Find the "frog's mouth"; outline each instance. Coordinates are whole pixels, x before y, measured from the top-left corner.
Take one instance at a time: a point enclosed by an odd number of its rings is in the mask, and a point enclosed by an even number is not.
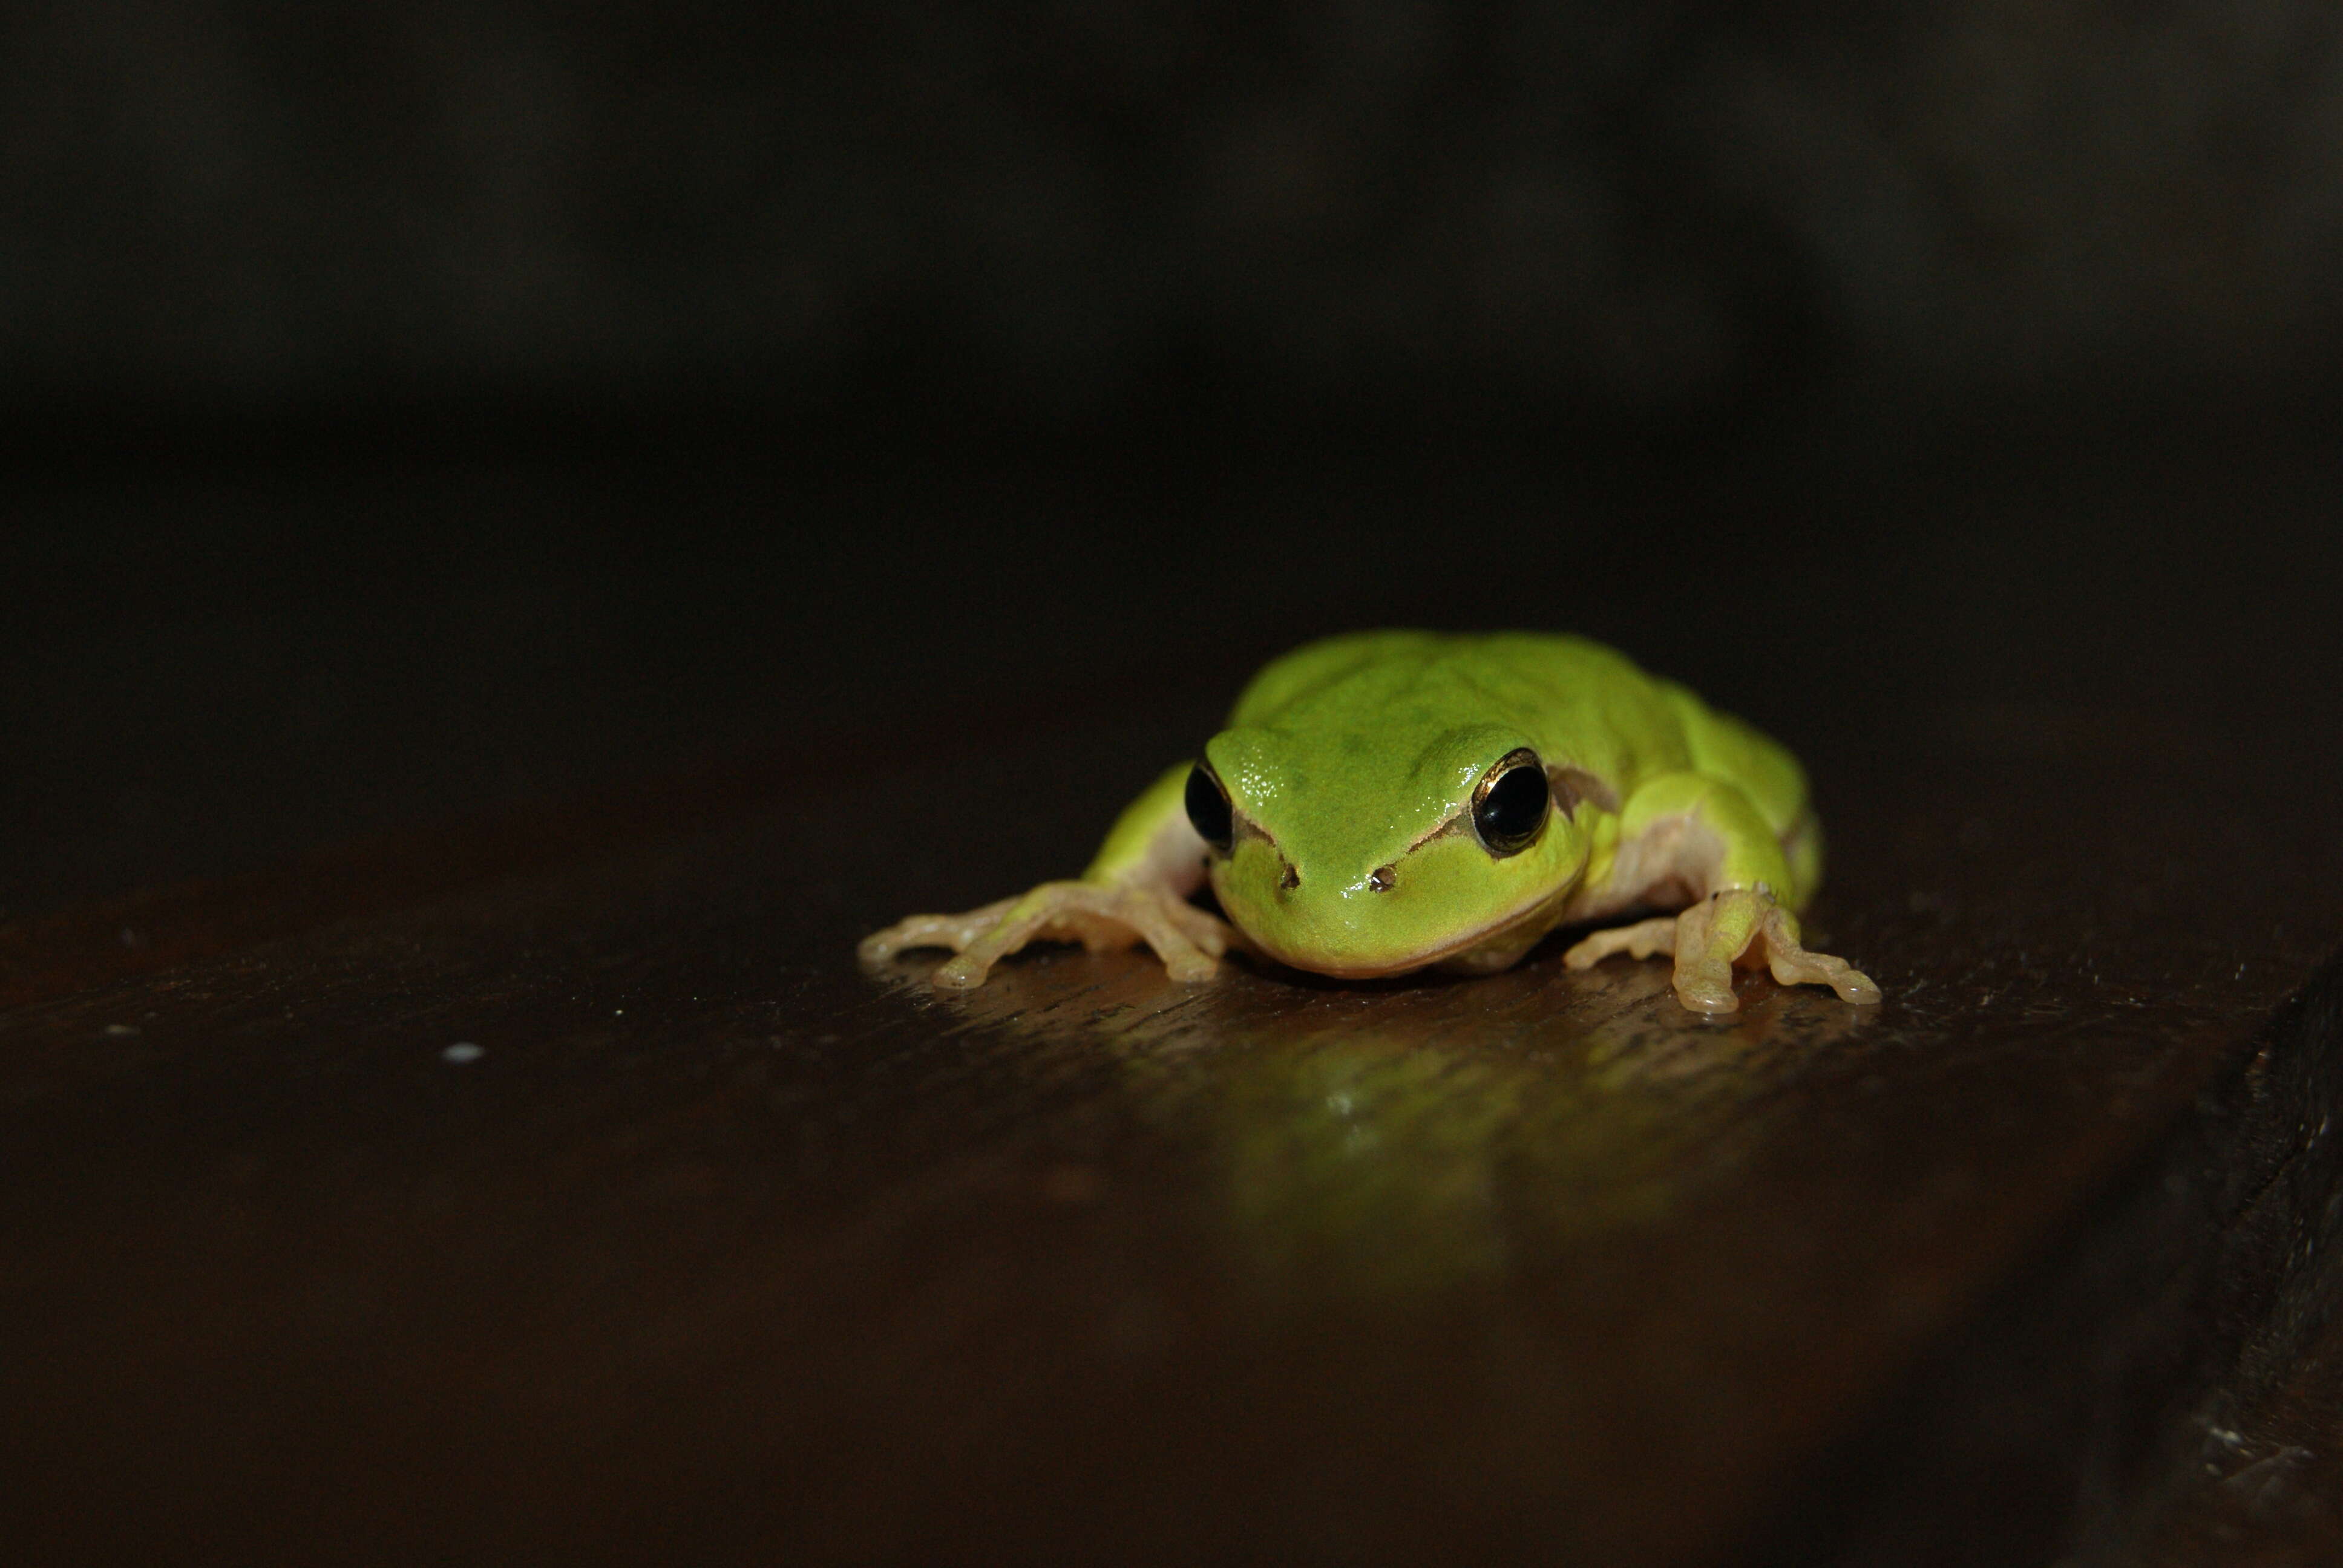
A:
[[[1252,946],[1265,955],[1293,969],[1344,980],[1386,978],[1411,973],[1460,955],[1546,917],[1550,924],[1574,889],[1575,878],[1560,890],[1544,893],[1513,910],[1435,947],[1398,958],[1351,964],[1334,959],[1300,957],[1282,950],[1275,941],[1265,939],[1237,922]]]

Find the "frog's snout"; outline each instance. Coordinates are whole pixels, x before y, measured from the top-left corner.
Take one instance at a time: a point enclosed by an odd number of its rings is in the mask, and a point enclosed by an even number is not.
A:
[[[1322,866],[1294,869],[1275,897],[1276,945],[1286,946],[1299,968],[1378,970],[1410,961],[1419,939],[1393,923],[1403,909],[1391,896],[1399,886],[1399,867],[1388,863],[1349,872],[1330,872]]]

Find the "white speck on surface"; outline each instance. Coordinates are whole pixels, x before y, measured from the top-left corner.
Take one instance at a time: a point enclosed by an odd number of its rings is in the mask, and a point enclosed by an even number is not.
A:
[[[625,1011],[623,1008],[614,1010],[614,1016],[623,1016]]]
[[[478,1060],[485,1053],[483,1048],[475,1042],[458,1041],[446,1047],[441,1053],[443,1060],[453,1064],[467,1064]]]
[[[117,1023],[106,1025],[103,1031],[106,1036],[112,1038],[124,1038],[139,1036],[142,1032],[141,1029],[135,1025]]]

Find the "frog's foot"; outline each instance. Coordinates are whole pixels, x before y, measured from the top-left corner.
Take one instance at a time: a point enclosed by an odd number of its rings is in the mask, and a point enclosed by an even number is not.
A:
[[[885,962],[902,951],[940,946],[960,951],[1000,920],[1018,900],[1012,897],[960,914],[915,914],[863,939],[858,946],[858,957],[867,963]]]
[[[1688,1009],[1708,1014],[1730,1013],[1739,1007],[1731,984],[1733,968],[1768,967],[1776,981],[1785,985],[1812,983],[1830,986],[1842,1000],[1863,1006],[1880,1001],[1879,987],[1841,958],[1809,951],[1799,943],[1796,919],[1775,902],[1769,889],[1763,886],[1722,891],[1682,911],[1674,920],[1673,982],[1680,1002]]]
[[[950,990],[980,986],[994,963],[1035,940],[1079,941],[1091,951],[1114,950],[1144,941],[1161,960],[1171,979],[1193,982],[1213,978],[1218,957],[1239,941],[1232,927],[1161,887],[1060,880],[960,915],[916,915],[865,939],[858,950],[864,961],[882,961],[907,949],[946,946],[960,955],[933,971],[931,983]]]

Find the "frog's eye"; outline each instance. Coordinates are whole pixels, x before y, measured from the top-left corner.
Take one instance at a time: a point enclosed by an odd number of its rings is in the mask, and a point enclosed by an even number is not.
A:
[[[1493,857],[1505,858],[1528,848],[1539,836],[1550,813],[1551,788],[1544,769],[1534,752],[1524,747],[1507,755],[1490,769],[1474,792],[1472,813],[1473,827],[1483,846]]]
[[[1185,788],[1185,808],[1188,818],[1201,838],[1221,854],[1227,855],[1232,849],[1233,828],[1232,805],[1223,787],[1208,767],[1200,763],[1192,769]]]

